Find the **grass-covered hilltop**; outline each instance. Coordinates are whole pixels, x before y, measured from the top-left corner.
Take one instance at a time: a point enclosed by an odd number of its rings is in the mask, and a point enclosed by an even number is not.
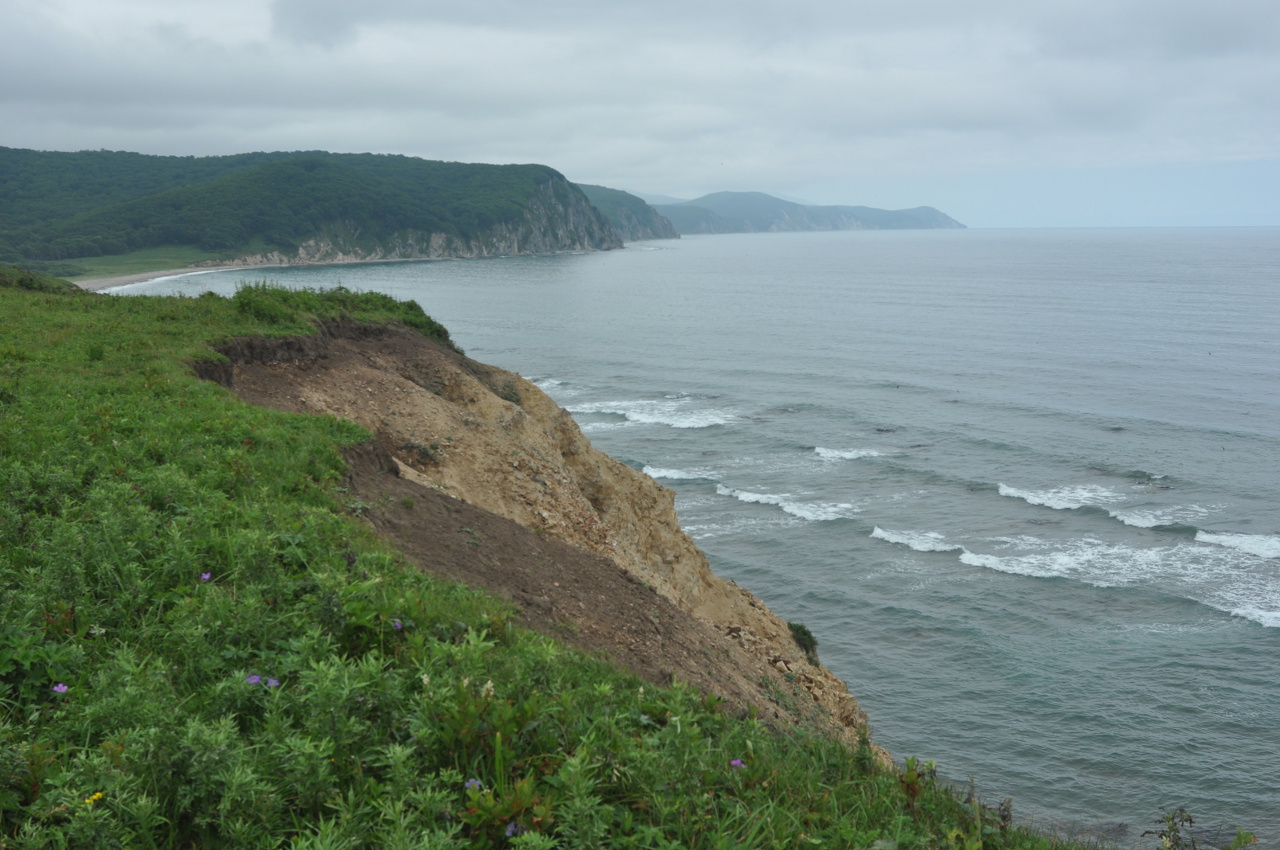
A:
[[[180,266],[200,262],[278,263],[469,256],[605,249],[621,246],[620,235],[579,189],[552,168],[539,165],[487,165],[430,161],[406,156],[314,152],[258,153],[211,157],[155,156],[113,151],[49,152],[0,147],[0,261],[43,264],[47,270],[74,276],[100,268],[95,259],[168,248],[163,261]]]
[[[337,416],[293,413],[247,403],[223,386],[234,369],[217,350],[302,354],[335,337],[417,339],[422,350],[484,383],[498,373],[461,356],[443,329],[416,306],[373,293],[291,291],[251,284],[232,297],[103,297],[11,267],[0,274],[0,848],[315,848],[551,847],[737,848],[741,847],[1040,848],[1065,845],[1010,824],[1007,805],[988,808],[940,785],[922,760],[891,767],[869,741],[837,740],[819,718],[797,723],[705,693],[656,667],[644,680],[570,647],[594,628],[555,612],[552,587],[529,587],[498,598],[429,573],[433,556],[467,574],[542,575],[573,559],[595,557],[386,471],[398,489],[371,496],[356,469],[383,450],[365,429]],[[650,632],[636,644],[657,644],[682,626],[648,587],[629,579]],[[518,385],[496,383],[512,429],[530,402]],[[414,554],[392,546],[395,528],[418,530]],[[408,446],[428,466],[451,448],[442,444]],[[793,698],[786,685],[806,675],[799,667],[773,691],[780,705]],[[717,650],[697,662],[711,669],[722,659]]]

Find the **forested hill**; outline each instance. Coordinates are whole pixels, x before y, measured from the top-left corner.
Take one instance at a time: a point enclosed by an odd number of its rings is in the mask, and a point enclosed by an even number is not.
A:
[[[670,220],[681,234],[823,230],[964,228],[962,224],[932,207],[920,207],[902,210],[885,210],[862,206],[816,206],[793,203],[760,192],[717,192],[685,203],[656,205],[654,209]]]
[[[439,162],[403,156],[309,152],[254,153],[219,157],[171,157],[102,151],[67,153],[0,148],[0,261],[51,260],[119,254],[167,245],[190,246],[228,258],[283,262],[509,254],[620,247],[620,236],[578,189],[555,170],[541,165],[485,165]]]
[[[624,191],[587,184],[577,184],[594,206],[602,212],[626,240],[670,239],[679,238],[679,234],[670,221],[639,197]]]

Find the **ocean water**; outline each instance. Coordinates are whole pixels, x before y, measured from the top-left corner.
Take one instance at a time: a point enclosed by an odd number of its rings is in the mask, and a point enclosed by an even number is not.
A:
[[[1098,829],[1121,844],[1136,843],[1168,807],[1186,806],[1208,833],[1252,829],[1264,847],[1280,847],[1280,229],[1172,229],[1164,230],[985,230],[725,235],[631,244],[623,251],[581,255],[273,270],[248,275],[289,285],[379,290],[419,301],[472,356],[529,376],[572,413],[597,446],[675,489],[680,520],[721,573],[752,589],[781,615],[813,629],[823,661],[847,682],[870,716],[874,738],[893,753],[937,760],[941,775],[961,783],[971,777],[986,800],[1012,796],[1016,815],[1046,827]],[[129,287],[123,292],[230,292],[247,273],[222,271]]]

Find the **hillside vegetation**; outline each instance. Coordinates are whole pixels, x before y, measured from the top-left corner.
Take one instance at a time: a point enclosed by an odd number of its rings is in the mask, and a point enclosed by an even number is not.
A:
[[[310,333],[318,322],[338,319],[400,324],[450,347],[449,334],[414,305],[371,293],[291,291],[252,284],[230,298],[130,298],[47,291],[37,282],[0,288],[0,848],[119,848],[730,847],[1040,848],[1056,843],[1008,824],[1007,810],[989,810],[936,784],[929,765],[911,760],[900,770],[879,766],[866,743],[851,751],[807,729],[770,729],[750,716],[733,716],[685,686],[656,688],[514,625],[511,605],[423,574],[371,533],[345,483],[345,452],[369,439],[367,431],[333,416],[306,416],[254,407],[193,374],[193,363],[219,359],[208,345],[243,336],[282,337]]]
[[[903,210],[885,210],[862,206],[816,206],[793,203],[760,192],[719,192],[678,204],[661,204],[653,207],[671,221],[681,234],[827,230],[964,228],[963,225],[932,207],[921,207]]]
[[[592,209],[582,193],[553,169],[537,165],[479,165],[428,161],[410,157],[316,152],[247,154],[223,157],[165,157],[116,152],[55,153],[0,148],[0,260],[47,262],[127,253],[164,246],[189,246],[229,258],[273,252],[287,259],[307,243],[327,239],[348,255],[393,256],[434,251],[432,237],[445,254],[470,252],[476,243],[510,232],[519,251],[519,230],[580,231],[563,240],[563,250],[614,247],[619,240],[606,221]]]
[[[593,205],[603,213],[626,240],[639,240],[679,238],[679,234],[670,222],[642,199],[625,191],[587,184],[577,184]]]

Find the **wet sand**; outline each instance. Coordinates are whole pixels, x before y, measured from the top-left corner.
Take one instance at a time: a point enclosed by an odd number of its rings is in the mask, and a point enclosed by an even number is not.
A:
[[[157,270],[117,276],[85,279],[73,282],[78,286],[88,291],[100,291],[105,289],[153,280],[166,277],[197,274],[216,271],[243,269],[277,268],[282,266],[276,265],[259,265],[249,266],[231,265],[191,267],[166,270]]]

